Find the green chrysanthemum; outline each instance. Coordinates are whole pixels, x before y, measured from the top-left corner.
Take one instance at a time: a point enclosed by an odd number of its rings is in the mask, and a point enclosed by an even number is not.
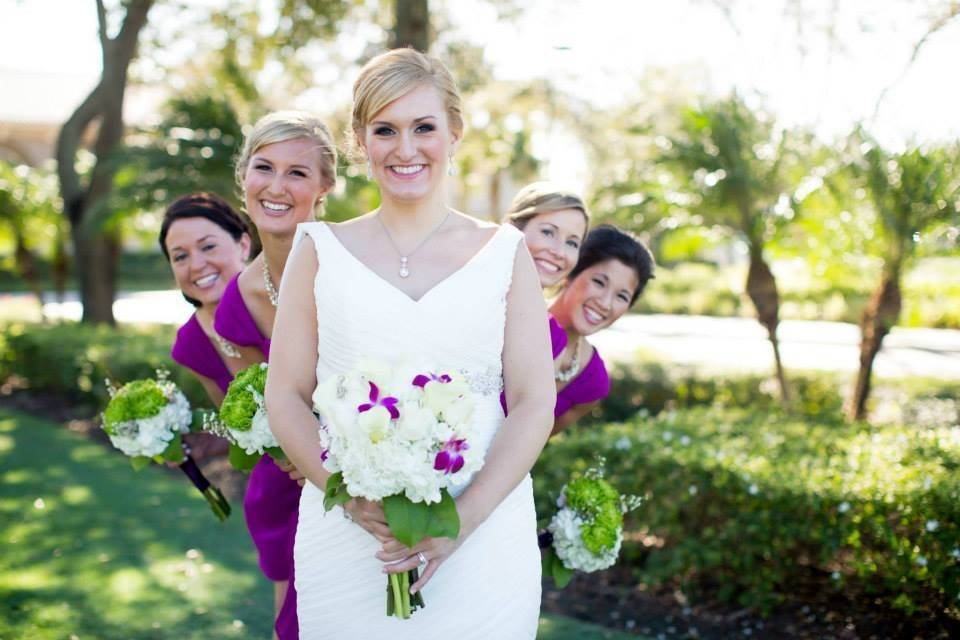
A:
[[[108,434],[115,435],[115,427],[118,423],[157,416],[169,402],[160,385],[154,380],[138,380],[126,384],[113,395],[104,412],[104,429]]]
[[[581,536],[584,544],[592,553],[597,554],[616,545],[618,534],[624,524],[619,495],[610,484],[597,474],[589,474],[571,481],[567,484],[564,494],[567,506],[576,511],[584,520]]]
[[[220,421],[228,427],[235,430],[244,431],[251,429],[253,418],[259,408],[256,394],[262,398],[265,388],[267,373],[267,366],[262,364],[256,364],[248,367],[239,372],[230,384],[226,395],[222,403],[219,414]],[[251,389],[256,392],[252,394]]]

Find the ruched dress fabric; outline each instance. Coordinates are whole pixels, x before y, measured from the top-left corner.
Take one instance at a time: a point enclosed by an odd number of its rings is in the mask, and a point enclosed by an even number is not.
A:
[[[277,618],[275,628],[279,640],[296,640],[298,636],[296,609],[296,595],[293,578],[293,545],[301,488],[265,454],[251,471],[244,496],[244,514],[248,529],[257,551],[260,567],[267,578],[274,581],[290,580],[287,593]],[[237,276],[228,283],[215,314],[214,328],[218,335],[238,346],[258,348],[269,360],[270,338],[261,334],[240,292]]]
[[[295,547],[296,579],[300,633],[305,640],[384,638],[399,639],[516,640],[536,637],[541,596],[541,574],[531,480],[528,474],[492,513],[439,568],[422,592],[426,605],[406,621],[386,616],[386,575],[375,556],[381,543],[358,525],[345,519],[339,506],[325,514],[322,490],[308,482],[303,491]],[[317,251],[319,265],[314,284],[318,329],[317,380],[354,369],[362,359],[388,363],[427,363],[461,372],[479,397],[474,416],[482,436],[472,444],[486,450],[504,420],[498,397],[502,387],[502,363],[507,293],[510,287],[515,255],[523,235],[510,225],[502,226],[466,264],[429,290],[421,299],[415,301],[369,269],[342,245],[328,226],[322,223],[300,224],[294,246],[310,237]]]

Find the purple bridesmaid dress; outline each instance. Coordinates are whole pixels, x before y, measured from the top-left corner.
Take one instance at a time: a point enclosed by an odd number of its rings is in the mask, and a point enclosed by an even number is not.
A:
[[[605,365],[595,348],[594,353],[587,365],[580,373],[563,388],[557,392],[557,398],[554,410],[555,419],[559,417],[571,409],[574,405],[591,403],[605,398],[610,393],[610,381]],[[568,339],[565,331],[551,314],[549,321],[553,355],[554,359],[561,353],[566,346]],[[507,410],[505,399],[505,395],[501,393],[501,405],[506,416]]]
[[[212,343],[201,327],[195,315],[192,315],[188,321],[178,329],[176,338],[171,350],[171,356],[174,361],[200,375],[213,380],[224,393],[233,377],[222,360]]]
[[[301,487],[276,465],[270,457],[264,455],[251,472],[244,498],[244,512],[248,528],[258,553],[261,570],[272,581],[289,580],[288,589],[274,628],[280,640],[296,640],[298,636],[293,568],[293,546],[297,523]],[[269,361],[270,339],[261,334],[241,295],[238,284],[238,278],[234,277],[227,286],[216,311],[214,327],[218,335],[239,346],[258,348]]]

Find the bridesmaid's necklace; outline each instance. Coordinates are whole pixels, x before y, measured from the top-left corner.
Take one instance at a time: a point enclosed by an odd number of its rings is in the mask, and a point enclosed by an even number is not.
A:
[[[278,306],[279,296],[278,292],[273,283],[265,255],[262,264],[262,271],[264,284],[267,295],[270,302],[275,309]]]
[[[400,258],[399,277],[404,278],[409,277],[410,273],[408,266],[409,258],[413,256],[445,223],[450,216],[452,210],[448,209],[447,213],[438,225],[426,235],[414,249],[405,254],[400,250],[382,219],[381,212],[377,212],[376,216],[390,243]]]
[[[556,371],[555,375],[555,379],[562,383],[567,383],[575,377],[579,371],[580,365],[580,356],[582,337],[580,337],[577,342],[569,368]]]
[[[225,356],[232,358],[240,358],[241,355],[238,349],[215,332],[212,335],[220,350]]]

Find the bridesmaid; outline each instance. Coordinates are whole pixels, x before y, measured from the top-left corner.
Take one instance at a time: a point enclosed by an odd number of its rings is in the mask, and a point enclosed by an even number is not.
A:
[[[652,279],[655,266],[652,254],[634,235],[605,223],[590,231],[581,249],[579,260],[568,276],[562,290],[550,307],[550,313],[563,328],[567,337],[567,344],[555,359],[555,367],[558,392],[553,433],[558,433],[592,410],[610,392],[610,383],[605,365],[598,352],[585,337],[610,326],[628,311],[642,292],[647,282]]]
[[[304,112],[276,112],[261,118],[246,137],[236,167],[237,181],[243,193],[246,211],[257,230],[264,250],[226,287],[214,324],[217,333],[234,345],[239,356],[268,360],[277,303],[277,292],[298,223],[312,220],[321,212],[324,197],[336,183],[336,151],[330,133],[321,121]],[[244,500],[244,511],[249,531],[257,549],[262,572],[275,583],[276,633],[280,640],[297,639],[296,596],[292,581],[293,559],[292,550],[301,490],[295,469],[278,467],[269,456],[264,456],[251,472]]]
[[[543,289],[548,290],[559,285],[574,268],[579,257],[580,247],[589,227],[589,213],[581,198],[574,193],[560,188],[547,182],[535,182],[521,189],[513,199],[507,213],[507,220],[523,232],[526,245],[532,256]],[[551,314],[549,320],[554,359],[566,346],[567,334]]]
[[[230,358],[231,348],[213,331],[214,315],[228,282],[242,270],[249,255],[251,242],[246,223],[226,201],[211,193],[197,193],[178,198],[166,211],[160,228],[159,241],[161,250],[170,263],[176,283],[186,300],[196,307],[196,311],[178,331],[171,354],[174,361],[190,370],[197,377],[215,405],[220,405],[233,374],[244,365]],[[189,438],[196,439],[199,434],[191,434]]]

